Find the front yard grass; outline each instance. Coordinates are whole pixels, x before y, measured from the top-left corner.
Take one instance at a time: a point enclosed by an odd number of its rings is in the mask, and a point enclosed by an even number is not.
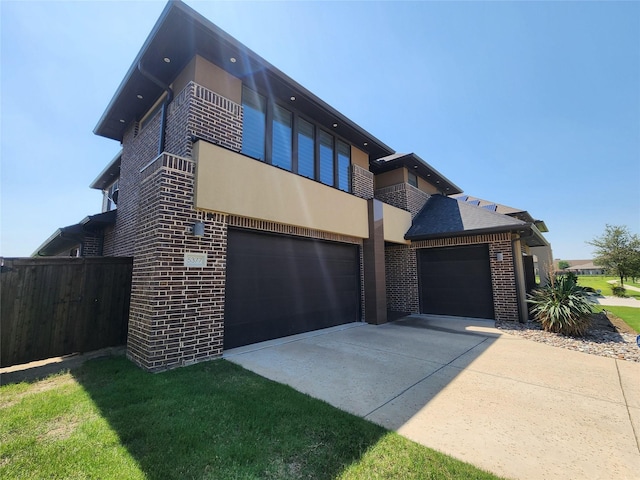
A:
[[[595,290],[601,290],[601,295],[610,296],[612,295],[611,285],[609,281],[615,280],[619,281],[619,279],[615,277],[609,276],[584,275],[582,276],[578,276],[578,286],[591,287]],[[626,297],[634,297],[640,300],[640,292],[629,289],[626,289]],[[625,286],[628,285],[640,287],[637,283],[633,283],[629,279],[629,283],[625,282]]]
[[[42,381],[0,386],[0,479],[192,479],[357,479],[398,478],[489,479],[497,477],[399,436],[365,420],[344,412],[283,385],[270,381],[223,360],[204,363],[157,374],[144,373],[122,356],[89,361],[77,371],[52,376]]]
[[[628,325],[633,329],[634,329],[636,333],[640,333],[640,308],[621,306],[605,306],[599,305],[595,307],[595,311],[599,312],[605,310],[612,313],[617,317],[621,319]]]

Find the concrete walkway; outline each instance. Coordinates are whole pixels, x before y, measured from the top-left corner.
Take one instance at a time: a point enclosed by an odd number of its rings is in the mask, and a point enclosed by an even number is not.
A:
[[[379,326],[353,324],[226,351],[225,358],[257,373],[396,431],[413,440],[505,477],[519,479],[640,479],[640,364],[590,355],[529,341],[499,331],[488,321],[422,315]]]
[[[588,297],[592,303],[601,305],[606,306],[627,306],[636,308],[640,308],[640,301],[633,297],[626,297],[604,296],[598,296],[592,295]]]

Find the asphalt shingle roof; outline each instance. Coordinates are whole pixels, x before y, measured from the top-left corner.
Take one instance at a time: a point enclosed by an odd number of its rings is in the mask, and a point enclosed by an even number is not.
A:
[[[411,227],[404,237],[409,240],[419,240],[425,238],[440,236],[453,236],[459,234],[479,233],[490,231],[509,231],[529,227],[528,223],[509,216],[492,211],[478,206],[441,195],[432,195],[418,214],[414,219]]]

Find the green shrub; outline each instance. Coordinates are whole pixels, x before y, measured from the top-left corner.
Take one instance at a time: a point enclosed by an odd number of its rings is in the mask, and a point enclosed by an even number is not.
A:
[[[532,306],[531,311],[535,320],[541,323],[544,330],[571,336],[584,336],[591,323],[590,317],[593,310],[582,288],[577,285],[573,278],[564,276],[559,276],[549,280],[547,285],[533,291],[527,300]]]
[[[564,272],[557,272],[558,277],[562,276],[566,278],[575,283],[578,283],[578,278],[577,274],[571,271],[568,271]]]
[[[617,297],[626,297],[626,289],[622,286],[616,284],[612,284],[611,287],[613,295]]]

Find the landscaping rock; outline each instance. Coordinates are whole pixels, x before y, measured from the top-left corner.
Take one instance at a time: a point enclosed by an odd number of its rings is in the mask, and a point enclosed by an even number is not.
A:
[[[571,337],[543,331],[539,323],[532,321],[524,323],[496,321],[496,327],[510,334],[549,345],[606,357],[636,362],[640,363],[640,349],[636,343],[636,333],[626,323],[609,312],[606,314],[600,313],[592,315],[592,324],[584,337]]]

